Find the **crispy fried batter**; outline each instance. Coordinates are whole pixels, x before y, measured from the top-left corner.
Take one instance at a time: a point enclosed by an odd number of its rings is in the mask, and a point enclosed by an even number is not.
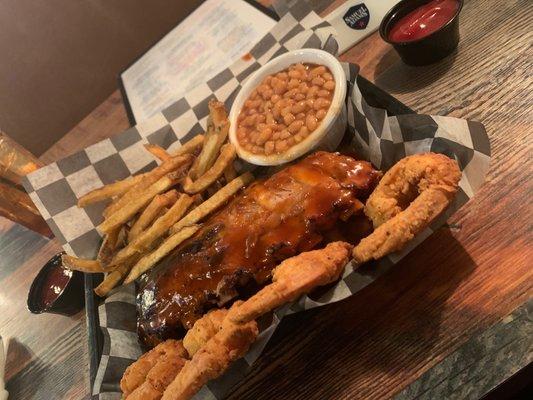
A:
[[[172,383],[168,386],[163,395],[162,400],[184,400],[192,398],[204,384],[210,380],[221,376],[232,362],[243,356],[256,338],[258,333],[257,325],[255,321],[251,321],[245,324],[234,324],[225,319],[221,330],[212,337],[193,357],[190,361],[187,361]]]
[[[170,351],[158,358],[156,363],[149,371],[144,382],[133,391],[127,398],[127,400],[160,400],[166,388],[174,379],[179,372],[184,366],[187,359],[182,356],[182,353],[174,351]]]
[[[212,337],[221,329],[223,321],[228,311],[227,309],[217,309],[209,312],[195,322],[192,328],[188,331],[183,339],[183,344],[189,355],[191,357],[202,347],[206,344],[208,340]]]
[[[167,340],[141,356],[138,360],[129,366],[126,370],[121,380],[120,385],[122,391],[126,397],[138,387],[142,385],[145,381],[149,372],[163,355],[168,354],[184,358],[188,355],[181,341],[174,340]]]
[[[353,257],[359,264],[372,259],[377,259],[395,251],[402,249],[405,244],[430,224],[450,203],[457,191],[461,174],[457,162],[441,154],[431,153],[412,155],[401,160],[386,173],[367,201],[365,208],[365,213],[373,222],[375,231],[359,243],[353,250]]]
[[[303,294],[309,293],[314,287],[325,285],[338,279],[348,261],[352,245],[341,241],[328,244],[324,249],[306,252],[300,254],[284,261],[273,270],[272,284],[265,287],[238,307],[234,306],[230,309],[227,319],[235,323],[242,323],[254,320],[261,315],[287,302],[295,300]]]

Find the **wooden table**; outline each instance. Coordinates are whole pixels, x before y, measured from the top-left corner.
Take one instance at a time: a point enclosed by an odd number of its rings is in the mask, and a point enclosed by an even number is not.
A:
[[[449,226],[436,232],[384,277],[347,300],[286,318],[247,378],[231,395],[231,399],[323,399],[388,398],[399,392],[433,367],[450,362],[446,357],[526,302],[533,295],[532,244],[531,223],[533,216],[530,200],[533,187],[530,179],[533,87],[531,74],[533,3],[525,1],[467,0],[461,16],[461,40],[457,53],[429,67],[410,68],[402,64],[394,51],[375,34],[343,55],[342,59],[360,64],[362,74],[418,112],[469,118],[483,122],[489,133],[493,155],[487,182],[475,198],[450,219]],[[0,334],[14,337],[9,350],[7,373],[8,387],[13,399],[83,398],[88,395],[88,365],[85,318],[83,311],[71,318],[52,315],[30,315],[25,305],[28,288],[41,265],[60,249],[58,245],[6,220],[0,220]],[[44,162],[51,162],[125,129],[128,125],[120,95],[117,90],[67,135],[41,157]],[[469,371],[478,369],[475,356],[468,369],[452,372],[455,365],[439,379],[461,372],[467,381]],[[532,351],[531,339],[526,337],[526,354]],[[492,387],[504,377],[493,378]],[[459,381],[461,387],[469,383]]]

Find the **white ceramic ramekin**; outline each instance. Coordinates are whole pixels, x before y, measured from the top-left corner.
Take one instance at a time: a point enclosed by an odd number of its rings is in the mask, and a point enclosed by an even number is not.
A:
[[[230,112],[230,125],[229,138],[236,148],[238,156],[248,162],[258,165],[277,165],[289,162],[303,155],[315,150],[325,150],[332,151],[336,149],[345,133],[347,122],[347,115],[345,101],[347,86],[345,73],[339,61],[332,55],[322,50],[314,49],[301,49],[286,53],[270,61],[252,74],[247,80],[236,97]],[[236,134],[237,119],[241,109],[253,90],[261,83],[266,76],[286,69],[291,65],[297,63],[309,63],[326,66],[331,72],[334,78],[336,85],[330,108],[317,129],[301,142],[291,147],[285,153],[268,155],[260,155],[249,152],[239,145]]]

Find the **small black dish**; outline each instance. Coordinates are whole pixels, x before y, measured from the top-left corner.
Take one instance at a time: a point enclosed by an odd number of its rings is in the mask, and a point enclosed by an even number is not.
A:
[[[65,285],[57,294],[55,300],[48,304],[43,301],[45,286],[49,277],[53,270],[62,268],[62,262],[61,257],[64,252],[57,254],[48,261],[42,268],[34,280],[29,290],[27,304],[29,311],[35,314],[47,312],[69,316],[79,312],[84,306],[84,277],[82,272],[76,271],[71,271],[72,273]]]
[[[412,11],[425,4],[429,3],[429,0],[402,0],[391,9],[384,17],[380,25],[379,31],[383,40],[393,46],[400,56],[404,63],[414,66],[419,66],[431,64],[444,58],[453,52],[457,46],[459,41],[459,15],[463,6],[463,0],[457,0],[458,4],[458,8],[454,16],[446,23],[436,31],[428,35],[416,40],[401,42],[396,42],[389,39],[390,32],[395,23]]]

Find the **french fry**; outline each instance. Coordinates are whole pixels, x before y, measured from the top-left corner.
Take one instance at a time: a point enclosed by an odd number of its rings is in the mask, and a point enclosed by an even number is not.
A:
[[[138,194],[138,196],[134,198],[102,222],[98,227],[101,232],[108,233],[122,224],[126,222],[138,212],[142,208],[148,204],[156,195],[165,191],[178,182],[178,178],[172,173],[171,174],[164,176],[145,190]]]
[[[120,198],[109,205],[104,212],[104,217],[106,218],[115,213],[140,196],[141,193],[168,173],[175,171],[181,171],[184,175],[192,160],[192,155],[183,155],[181,156],[174,157],[168,161],[163,163],[146,174],[146,176],[136,185],[131,188]]]
[[[107,275],[104,279],[94,290],[97,295],[101,297],[105,297],[113,288],[117,286],[128,273],[133,265],[138,260],[130,260],[126,263],[120,265],[114,270]]]
[[[128,242],[132,242],[140,233],[154,221],[159,214],[161,210],[167,206],[174,204],[178,198],[178,192],[174,190],[169,191],[169,192],[155,196],[141,214],[128,233]]]
[[[111,184],[106,185],[102,187],[91,191],[82,196],[78,201],[78,207],[85,207],[91,204],[105,200],[112,197],[119,196],[125,193],[134,186],[141,182],[145,178],[146,174],[142,174],[134,176],[128,178]]]
[[[152,154],[153,156],[162,161],[169,161],[172,157],[173,156],[169,155],[167,151],[161,147],[155,144],[145,144],[144,146],[146,150]]]
[[[118,240],[120,232],[123,227],[120,226],[110,231],[107,235],[105,235],[97,256],[97,261],[101,264],[103,269],[106,270],[106,267],[110,262],[114,254],[117,247]]]
[[[243,187],[253,181],[254,177],[249,171],[236,178],[226,185],[211,197],[195,208],[188,214],[171,227],[171,235],[179,231],[184,227],[198,223],[202,219],[217,209],[226,202],[237,192]]]
[[[99,261],[95,260],[82,259],[72,256],[66,254],[62,254],[62,260],[63,266],[70,270],[74,270],[83,272],[92,273],[104,272],[102,266]]]
[[[193,194],[201,192],[207,188],[223,175],[228,165],[231,165],[236,156],[236,152],[234,146],[229,143],[222,146],[221,149],[220,154],[211,168],[199,178],[193,182],[186,180],[183,186],[185,191],[190,194]]]
[[[209,103],[210,114],[208,120],[207,130],[202,150],[194,162],[188,175],[194,180],[204,174],[211,166],[217,158],[220,148],[226,139],[229,131],[229,123],[224,105],[224,104],[215,100],[211,100]]]
[[[179,148],[172,153],[172,157],[175,157],[181,155],[194,153],[198,147],[202,146],[204,142],[204,135],[197,135],[184,144]]]
[[[229,163],[229,164],[224,171],[224,175],[226,182],[227,183],[234,179],[237,175],[233,162],[231,163]]]
[[[133,281],[145,272],[151,268],[159,261],[185,240],[191,237],[200,227],[196,225],[188,226],[179,231],[168,238],[156,249],[154,251],[143,257],[135,264],[126,278],[123,284],[127,284]]]
[[[145,252],[150,249],[157,240],[166,234],[173,224],[180,220],[192,203],[193,201],[192,197],[183,194],[169,210],[167,213],[156,220],[149,229],[143,232],[135,239],[124,248],[120,250],[112,260],[111,265],[117,265],[122,263],[129,258],[136,254]]]

